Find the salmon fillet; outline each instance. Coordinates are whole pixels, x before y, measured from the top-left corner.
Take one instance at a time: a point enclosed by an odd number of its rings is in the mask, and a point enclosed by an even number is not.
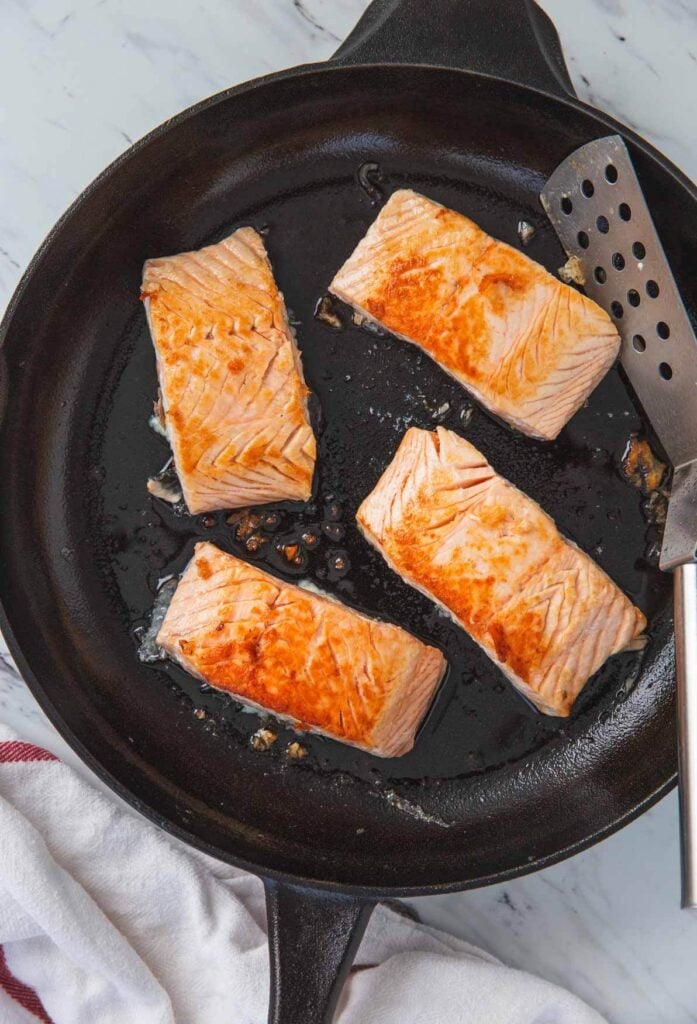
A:
[[[400,756],[412,748],[418,727],[447,666],[442,654],[394,625],[369,619],[329,598],[286,583],[207,543],[197,543],[194,556],[185,570],[157,636],[157,643],[191,674],[251,706],[290,720],[304,730],[316,731],[383,757]]]
[[[282,297],[276,285],[262,239],[251,227],[238,230],[218,244],[195,251],[145,262],[142,292],[155,349],[165,425],[188,510],[194,513],[288,499],[309,499],[317,450],[306,405],[308,392]]]
[[[403,339],[417,344],[491,411],[528,435],[553,440],[610,368],[618,354],[620,339],[608,315],[590,299],[564,284],[522,253],[490,237],[469,219],[410,190],[394,192],[356,249],[334,278],[329,290],[361,313]]]
[[[412,427],[406,432],[392,462],[356,514],[360,528],[398,574],[442,606],[459,622],[521,692],[545,714],[567,716],[585,683],[610,655],[632,645],[647,624],[644,616],[592,560],[558,532],[553,520],[533,501],[494,471],[480,452],[463,438],[440,427],[434,433]]]

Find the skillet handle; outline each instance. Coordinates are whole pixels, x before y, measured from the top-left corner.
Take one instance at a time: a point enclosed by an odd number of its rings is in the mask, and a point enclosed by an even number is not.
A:
[[[373,0],[360,21],[332,57],[332,61],[342,64],[395,63],[439,65],[487,74],[539,89],[558,97],[575,96],[556,30],[549,19],[533,0],[386,0]]]
[[[271,974],[268,1024],[331,1024],[340,994],[374,906],[374,902],[364,901],[348,896],[294,886],[265,878]]]
[[[678,736],[682,877],[682,908],[697,908],[697,563],[677,565],[674,571],[674,604],[676,665]]]

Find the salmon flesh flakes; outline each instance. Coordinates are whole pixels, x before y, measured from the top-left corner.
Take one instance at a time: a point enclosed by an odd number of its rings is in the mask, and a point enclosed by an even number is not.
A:
[[[529,436],[553,440],[608,371],[618,355],[620,339],[610,317],[586,296],[559,281],[526,255],[489,236],[468,218],[407,189],[393,194],[359,245],[331,282],[330,291],[365,316],[399,337],[420,347],[494,413]]]
[[[412,749],[417,729],[433,697],[447,664],[442,654],[395,625],[371,619],[333,600],[279,580],[206,542],[200,542],[179,583],[156,639],[164,651],[193,675],[254,708],[266,710],[307,730],[319,732],[383,757],[396,757]]]
[[[252,228],[242,228],[214,246],[145,262],[141,296],[144,301],[157,358],[157,368],[162,397],[161,411],[187,507],[193,514],[288,499],[307,500],[310,496],[317,449],[307,409],[308,390],[304,381],[300,359],[262,239]]]
[[[433,432],[412,428],[406,432],[392,462],[356,513],[363,533],[404,580],[440,604],[459,622],[521,692],[545,714],[567,716],[587,680],[612,654],[633,646],[647,624],[643,615],[589,557],[559,533],[552,519],[533,501],[494,471],[480,452],[467,441],[442,427]]]

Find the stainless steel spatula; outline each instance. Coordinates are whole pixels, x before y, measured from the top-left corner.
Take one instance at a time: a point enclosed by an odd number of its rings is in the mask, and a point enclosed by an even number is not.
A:
[[[625,144],[618,135],[593,141],[572,153],[551,176],[540,199],[568,255],[577,259],[587,294],[611,315],[622,337],[621,362],[673,467],[673,478],[660,562],[663,571],[674,571],[675,620],[682,855],[682,906],[697,907],[697,342],[648,209]]]

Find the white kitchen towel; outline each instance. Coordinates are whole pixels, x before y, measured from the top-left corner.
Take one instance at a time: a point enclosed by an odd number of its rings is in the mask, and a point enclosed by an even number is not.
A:
[[[107,798],[45,750],[21,741],[0,723],[0,1024],[185,1024],[262,1024],[266,1019],[268,972],[263,889],[258,879],[190,849]],[[341,1001],[338,1024],[594,1024],[602,1024],[601,1017],[571,994],[549,983],[503,965],[483,951],[379,906],[372,917],[352,974]]]

